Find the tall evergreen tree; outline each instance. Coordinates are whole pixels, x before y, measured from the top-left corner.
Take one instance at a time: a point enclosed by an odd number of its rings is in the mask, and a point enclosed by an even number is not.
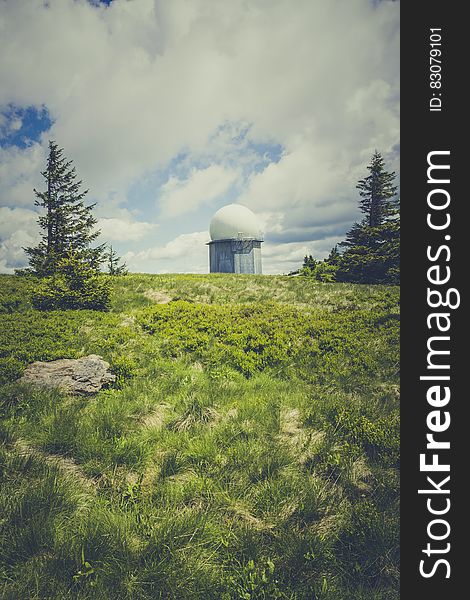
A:
[[[356,187],[359,191],[361,197],[360,204],[360,209],[365,216],[365,222],[370,227],[378,227],[383,224],[385,220],[396,213],[396,203],[395,199],[397,188],[393,183],[396,176],[394,172],[390,173],[385,170],[384,160],[379,152],[375,151],[368,167],[369,175],[365,178],[359,181]]]
[[[49,141],[49,154],[45,171],[41,173],[46,183],[46,190],[42,191],[33,190],[36,196],[35,205],[45,209],[45,214],[39,215],[38,222],[43,232],[41,240],[37,246],[24,248],[29,257],[30,271],[42,276],[54,274],[57,268],[57,263],[71,251],[75,252],[79,259],[88,264],[92,269],[97,270],[103,259],[104,243],[92,249],[91,244],[101,233],[94,227],[97,221],[92,212],[95,205],[85,205],[83,201],[89,190],[80,191],[82,181],[77,180],[76,171],[71,161],[67,161],[63,155],[63,149],[59,148],[55,141]]]
[[[400,232],[399,201],[396,195],[397,188],[394,184],[395,172],[386,172],[383,157],[376,150],[368,167],[369,175],[358,182],[357,187],[361,198],[358,205],[365,218],[359,223],[355,223],[346,235],[346,240],[339,244],[344,250],[339,261],[339,269],[337,273],[337,280],[361,283],[390,283],[395,284],[399,282],[399,240]]]

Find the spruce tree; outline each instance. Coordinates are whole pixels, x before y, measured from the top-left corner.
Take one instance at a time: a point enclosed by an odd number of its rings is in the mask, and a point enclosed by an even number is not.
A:
[[[383,157],[376,150],[368,167],[369,175],[358,182],[357,187],[361,198],[359,203],[359,207],[364,216],[362,221],[353,225],[346,235],[346,240],[338,245],[345,249],[339,260],[339,269],[337,273],[337,280],[358,283],[380,283],[397,284],[399,280],[399,238],[400,234],[399,201],[396,195],[397,188],[394,184],[395,172],[386,172]]]
[[[396,203],[395,199],[397,188],[393,183],[396,176],[394,172],[390,173],[385,170],[384,160],[379,152],[375,151],[368,167],[369,175],[365,178],[359,181],[356,187],[359,191],[361,197],[360,204],[360,209],[365,216],[365,224],[371,227],[379,227],[391,216],[396,213]]]
[[[91,244],[101,234],[95,227],[97,221],[92,212],[95,205],[84,205],[84,199],[89,190],[81,191],[82,181],[77,180],[76,171],[72,161],[67,161],[63,154],[63,149],[59,148],[55,141],[49,141],[49,153],[46,169],[41,174],[44,178],[46,183],[44,191],[33,190],[36,196],[35,205],[44,209],[46,213],[39,216],[38,222],[43,232],[41,240],[37,246],[24,248],[29,257],[30,271],[41,276],[53,275],[56,271],[59,261],[72,251],[91,268],[97,271],[103,259],[104,243],[92,249]]]
[[[330,264],[330,265],[337,266],[339,263],[341,256],[338,250],[338,248],[336,244],[331,250],[329,256],[327,257],[326,262]]]
[[[313,257],[312,255],[305,255],[303,263],[303,269],[306,270],[312,271],[314,270],[317,263],[317,262]]]
[[[121,258],[113,249],[112,245],[110,245],[106,255],[107,262],[108,274],[113,275],[126,275],[127,271],[126,264],[122,262],[120,265]]]

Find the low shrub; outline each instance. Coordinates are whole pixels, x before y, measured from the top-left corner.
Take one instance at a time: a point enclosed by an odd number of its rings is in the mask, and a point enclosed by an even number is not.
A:
[[[137,365],[134,359],[128,356],[117,356],[112,359],[111,368],[112,372],[116,375],[116,386],[119,388],[123,386],[126,381],[133,377],[136,373],[137,369]]]
[[[6,313],[10,314],[18,310],[18,309],[22,301],[18,298],[6,298],[2,295],[0,295],[0,313]]]
[[[109,279],[113,290],[111,310],[32,310],[29,299],[37,277],[0,276],[3,296],[15,300],[0,316],[0,365],[9,383],[0,386],[0,596],[4,598],[110,598],[202,600],[268,599],[291,600],[398,600],[399,533],[398,390],[398,289],[318,282],[312,277],[293,278],[227,275],[133,275]],[[15,383],[24,365],[33,361],[90,355],[101,354],[117,376],[117,385],[90,398]],[[160,290],[174,301],[157,305],[147,290]]]
[[[32,298],[33,307],[39,310],[81,309],[98,310],[108,310],[110,303],[110,285],[108,279],[104,276],[99,274],[86,263],[81,260],[75,253],[71,253],[59,262],[57,272],[52,276],[44,278],[33,291]]]
[[[2,357],[0,360],[0,385],[18,379],[22,374],[24,367],[22,363],[17,359],[13,357]]]
[[[141,311],[138,321],[146,332],[157,335],[161,340],[163,352],[168,356],[176,357],[186,352],[193,353],[210,370],[223,364],[251,378],[255,373],[268,369],[283,377],[300,376],[311,379],[328,378],[333,374],[354,387],[362,380],[367,381],[380,376],[382,371],[392,372],[397,359],[398,347],[392,344],[397,335],[399,324],[397,320],[382,321],[383,312],[362,310],[342,311],[332,318],[330,313],[325,311],[307,311],[275,302],[223,305],[190,303],[183,301],[176,301],[165,305],[157,305]]]

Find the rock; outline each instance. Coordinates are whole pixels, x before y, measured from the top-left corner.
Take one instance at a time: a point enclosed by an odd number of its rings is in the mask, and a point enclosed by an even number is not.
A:
[[[109,371],[110,364],[97,355],[89,355],[78,359],[62,359],[49,362],[35,362],[27,366],[20,382],[45,387],[58,388],[72,394],[91,394],[96,393],[103,387],[115,381],[117,377]]]

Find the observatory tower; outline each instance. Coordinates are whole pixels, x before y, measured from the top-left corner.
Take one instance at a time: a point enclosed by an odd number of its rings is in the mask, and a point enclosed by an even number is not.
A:
[[[262,236],[258,219],[252,211],[246,207],[238,204],[229,204],[218,210],[214,215],[210,223],[209,261],[211,273],[229,273],[262,274],[261,250]]]

